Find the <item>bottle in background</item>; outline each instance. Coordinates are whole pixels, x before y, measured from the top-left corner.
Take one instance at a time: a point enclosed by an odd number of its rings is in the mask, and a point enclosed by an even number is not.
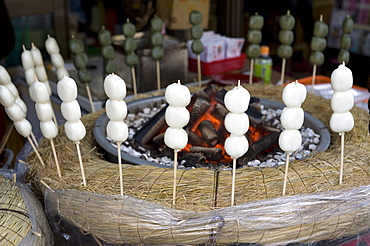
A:
[[[269,47],[267,46],[261,46],[260,49],[260,56],[255,59],[254,70],[254,75],[262,79],[264,83],[271,83],[272,60],[272,59],[269,55]]]

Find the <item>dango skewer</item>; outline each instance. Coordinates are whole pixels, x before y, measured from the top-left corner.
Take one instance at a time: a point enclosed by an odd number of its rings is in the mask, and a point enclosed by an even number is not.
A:
[[[180,80],[178,80],[178,83],[173,83],[168,86],[165,91],[165,99],[169,105],[165,113],[165,121],[169,126],[166,130],[164,136],[164,141],[166,145],[174,150],[174,166],[173,189],[173,206],[176,202],[177,173],[177,160],[178,152],[186,146],[188,141],[188,136],[186,131],[182,128],[188,124],[190,118],[190,114],[186,107],[190,102],[191,97],[189,89],[185,86],[180,84]]]
[[[235,190],[236,168],[236,163],[237,159],[243,155],[248,151],[249,145],[248,141],[244,134],[248,131],[249,127],[249,120],[248,115],[244,113],[249,108],[250,94],[245,88],[240,85],[240,79],[238,85],[231,90],[226,93],[224,100],[225,106],[230,112],[226,115],[225,120],[225,127],[230,134],[230,135],[225,141],[225,150],[229,156],[233,159],[232,168],[232,181],[231,202],[231,206],[233,206],[235,201]]]
[[[126,85],[124,80],[117,75],[113,74],[106,75],[104,82],[104,88],[105,92],[109,98],[106,102],[106,111],[107,115],[110,120],[107,125],[106,130],[107,130],[107,134],[111,139],[117,143],[117,150],[119,169],[120,189],[120,193],[123,197],[123,185],[122,168],[121,149],[120,147],[122,142],[126,141],[128,134],[128,129],[127,125],[123,121],[127,115],[127,108],[126,104],[123,100],[126,95]]]

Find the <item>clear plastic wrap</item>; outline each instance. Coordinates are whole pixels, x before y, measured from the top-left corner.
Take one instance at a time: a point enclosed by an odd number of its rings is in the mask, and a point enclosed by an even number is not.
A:
[[[154,203],[126,196],[109,196],[73,190],[47,190],[45,194],[45,206],[49,218],[59,218],[107,243],[140,245],[221,244],[253,243],[265,245],[282,245],[290,243],[301,243],[314,242],[322,240],[331,240],[359,233],[367,229],[370,224],[370,186],[363,186],[358,188],[275,198],[246,203],[234,206],[203,212],[189,212],[176,210]]]

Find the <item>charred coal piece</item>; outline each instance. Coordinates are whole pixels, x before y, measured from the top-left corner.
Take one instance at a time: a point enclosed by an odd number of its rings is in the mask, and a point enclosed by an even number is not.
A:
[[[164,106],[160,111],[144,124],[140,130],[138,130],[134,136],[135,141],[142,144],[146,144],[153,139],[154,135],[155,136],[162,131],[166,127],[165,116],[165,112],[168,106],[169,105]]]
[[[217,131],[211,122],[207,120],[203,120],[198,126],[198,128],[209,147],[211,147],[215,146],[218,142],[218,135]]]
[[[197,163],[205,162],[206,161],[206,157],[202,154],[204,153],[197,152],[195,153],[186,153],[182,158],[181,156],[181,160],[185,160],[187,164],[184,164],[184,166],[188,167],[192,166],[196,166]]]
[[[224,143],[226,139],[229,135],[229,133],[226,129],[224,125],[220,125],[218,131],[218,137],[219,135],[218,142],[219,144],[224,145]]]
[[[229,112],[222,104],[217,103],[214,107],[211,113],[211,115],[222,122],[223,122],[225,117]]]
[[[193,146],[195,147],[190,147],[190,153],[201,153],[208,159],[206,160],[215,161],[220,161],[223,157],[222,150],[221,148],[217,148],[205,147]]]
[[[207,93],[203,90],[201,90],[197,91],[196,93],[194,93],[193,97],[199,97],[207,101],[207,102],[211,102],[211,99]]]
[[[280,133],[281,132],[274,132],[269,134],[257,141],[252,143],[249,147],[248,151],[242,156],[243,157],[238,158],[238,164],[242,165],[246,165],[249,161],[256,159],[260,154],[266,150],[270,149],[272,147],[276,144],[277,144]]]
[[[159,146],[163,146],[165,144],[164,141],[164,133],[164,132],[157,135],[153,138],[153,143]]]
[[[249,116],[250,121],[251,125],[257,125],[262,123],[263,121],[263,116],[261,112],[257,109],[253,107],[249,107],[245,113]]]
[[[214,98],[216,102],[220,103],[220,104],[224,105],[224,100],[225,94],[228,92],[224,89],[219,90],[217,93],[216,93]]]
[[[193,127],[196,121],[201,118],[204,114],[211,106],[211,104],[207,102],[207,101],[200,97],[197,97],[191,110],[190,115],[190,120],[187,127],[189,128]]]
[[[208,86],[203,90],[210,98],[213,98],[216,94],[218,91],[218,90],[214,84],[212,84]]]
[[[191,131],[187,131],[188,133],[188,143],[192,145],[193,146],[201,146],[206,147],[207,145],[206,141],[202,137],[198,136],[195,132]]]

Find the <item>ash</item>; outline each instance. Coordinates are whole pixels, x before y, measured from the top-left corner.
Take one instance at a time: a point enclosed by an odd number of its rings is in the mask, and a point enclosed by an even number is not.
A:
[[[169,167],[173,166],[173,158],[170,158],[168,152],[163,155],[163,149],[158,150],[145,148],[139,144],[135,142],[134,137],[135,133],[151,118],[166,104],[162,104],[159,108],[145,108],[137,114],[128,114],[124,121],[127,125],[129,129],[129,134],[128,138],[121,146],[121,151],[137,158],[143,159],[147,161],[157,163]],[[299,149],[291,154],[290,158],[290,162],[297,160],[302,160],[306,158],[311,154],[315,152],[320,141],[320,135],[314,132],[314,130],[310,128],[302,126],[300,130],[302,137],[302,144]],[[279,148],[275,151],[264,155],[259,156],[259,158],[248,162],[245,166],[260,168],[271,167],[276,167],[280,165],[284,165],[286,162],[286,153]],[[264,118],[264,125],[276,128],[280,130],[284,130],[279,120],[283,109],[273,109],[269,108],[265,109],[263,104],[261,106],[261,112]],[[186,168],[184,165],[184,160],[179,164],[179,168]],[[114,141],[113,141],[107,136],[106,138],[116,147],[117,147]],[[223,166],[226,169],[231,168],[226,165]]]

